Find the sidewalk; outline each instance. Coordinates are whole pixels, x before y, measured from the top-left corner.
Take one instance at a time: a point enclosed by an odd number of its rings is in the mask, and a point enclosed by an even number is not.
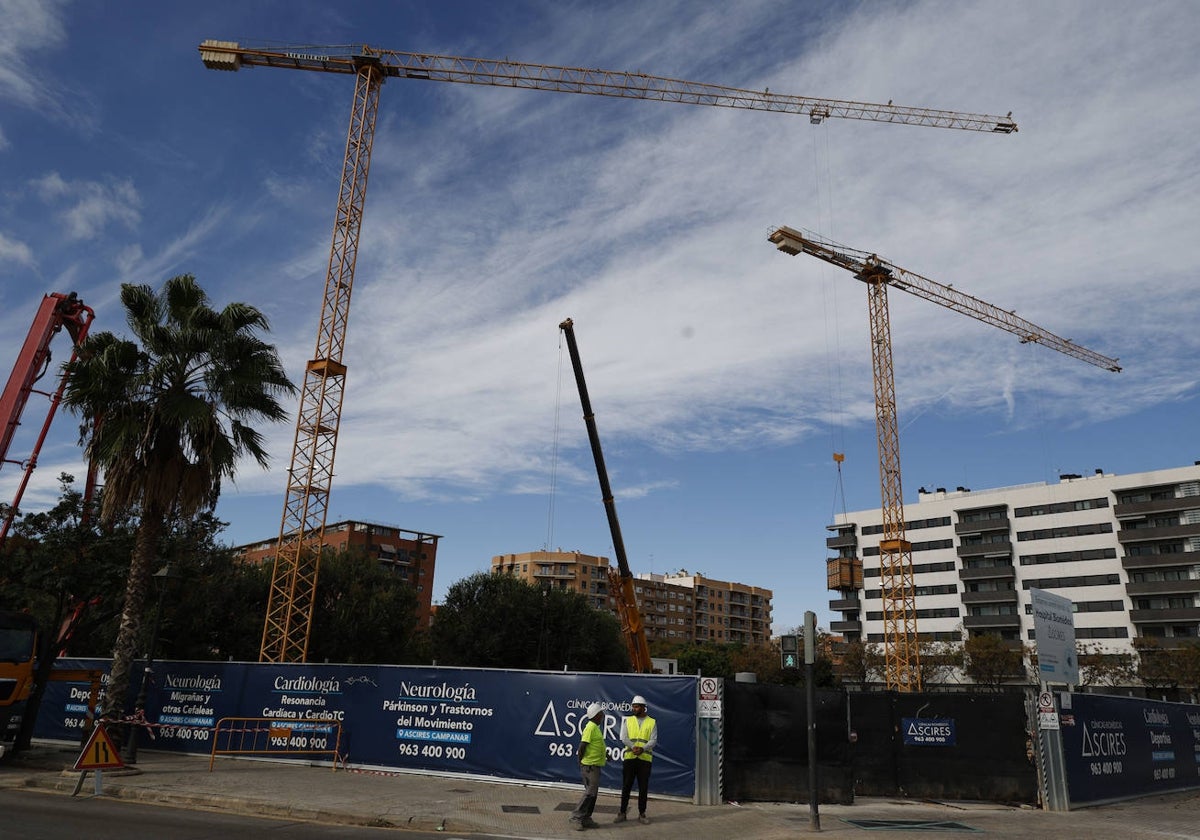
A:
[[[712,807],[651,798],[651,825],[628,822],[613,826],[618,797],[602,794],[594,816],[601,828],[580,832],[570,830],[566,820],[579,794],[573,789],[493,782],[469,778],[347,770],[221,757],[210,774],[208,757],[141,750],[137,769],[102,771],[103,796],[263,816],[346,824],[445,831],[449,837],[482,833],[524,838],[568,838],[572,837],[711,840],[781,840],[811,833],[808,803],[729,803]],[[982,832],[993,838],[1053,838],[1057,840],[1161,840],[1165,838],[1200,838],[1200,792],[1193,791],[1066,813],[1053,813],[986,803],[937,802],[860,798],[854,806],[824,805],[820,806],[821,837],[869,839],[872,821],[912,821],[929,823],[923,832],[964,836]],[[42,744],[0,765],[0,788],[30,788],[70,795],[78,784],[78,774],[70,771],[79,750]],[[94,795],[94,779],[90,774],[77,795],[83,799]]]

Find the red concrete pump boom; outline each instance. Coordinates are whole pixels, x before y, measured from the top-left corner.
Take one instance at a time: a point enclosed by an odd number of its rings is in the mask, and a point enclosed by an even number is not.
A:
[[[2,546],[20,503],[59,404],[67,381],[65,374],[59,377],[55,391],[38,390],[35,386],[48,370],[51,360],[50,345],[56,335],[65,328],[71,338],[75,349],[83,341],[94,318],[94,311],[78,300],[76,293],[50,293],[44,296],[0,399],[0,419],[4,424],[0,434],[0,469],[5,464],[16,464],[22,468],[23,474],[12,503],[0,523],[0,546]],[[10,459],[9,451],[29,398],[34,393],[48,397],[49,401],[46,415],[30,455],[24,460]]]

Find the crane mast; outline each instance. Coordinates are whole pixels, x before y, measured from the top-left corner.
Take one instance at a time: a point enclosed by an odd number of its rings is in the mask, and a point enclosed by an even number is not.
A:
[[[816,125],[829,117],[1004,134],[1018,131],[1010,113],[1004,116],[806,97],[691,82],[640,73],[394,51],[360,45],[245,47],[234,41],[206,40],[199,45],[200,57],[207,68],[230,71],[256,66],[352,75],[356,81],[316,351],[306,366],[282,520],[277,545],[259,659],[266,662],[305,662],[347,371],[342,359],[380,87],[388,77],[604,96],[805,115]]]
[[[871,254],[842,246],[782,225],[769,235],[768,240],[787,255],[808,254],[851,272],[867,286],[881,489],[882,536],[879,546],[885,646],[885,680],[888,690],[911,691],[921,689],[920,655],[910,541],[906,540],[890,323],[887,294],[889,285],[1010,332],[1024,343],[1035,342],[1114,373],[1121,371],[1118,361],[1073,343],[1009,312],[945,285],[900,268]]]
[[[634,671],[638,673],[652,672],[652,664],[643,622],[637,602],[633,575],[629,566],[597,429],[571,319],[567,318],[559,326],[565,336],[579,395],[614,549],[618,570],[609,569],[609,586],[616,603],[620,624]]]

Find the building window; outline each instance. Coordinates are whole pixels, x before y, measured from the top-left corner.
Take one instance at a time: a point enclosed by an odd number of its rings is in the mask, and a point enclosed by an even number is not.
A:
[[[1107,574],[1105,575],[1089,575],[1069,577],[1035,579],[1023,581],[1022,585],[1025,590],[1032,588],[1047,589],[1101,585],[1120,584],[1120,577],[1116,574]]]

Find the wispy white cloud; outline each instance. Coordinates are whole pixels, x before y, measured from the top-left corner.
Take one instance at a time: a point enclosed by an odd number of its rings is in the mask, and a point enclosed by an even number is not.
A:
[[[35,261],[31,250],[28,245],[23,242],[9,238],[4,233],[0,231],[0,263],[7,262],[28,266],[33,266]]]
[[[0,19],[5,23],[0,29],[0,54],[7,58],[0,64],[0,99],[6,99],[31,108],[54,98],[53,87],[48,84],[46,74],[38,72],[38,62],[31,59],[40,51],[54,48],[62,44],[65,38],[62,16],[67,0],[0,0]]]
[[[471,129],[450,131],[440,122],[379,135],[349,356],[369,371],[352,376],[346,418],[370,433],[342,443],[343,473],[411,488],[415,479],[477,486],[544,465],[520,455],[544,449],[553,382],[554,324],[575,315],[595,401],[612,437],[692,450],[786,444],[824,427],[834,410],[849,421],[871,422],[865,295],[848,274],[775,253],[764,236],[774,222],[806,226],[827,199],[848,245],[878,252],[909,269],[957,285],[1105,353],[1151,357],[1162,344],[1130,326],[1120,274],[1152,274],[1165,294],[1180,293],[1190,281],[1173,259],[1195,199],[1164,182],[1194,176],[1141,155],[1146,132],[1131,130],[1159,78],[1150,55],[1133,51],[1118,70],[1083,73],[1098,44],[1143,39],[1161,24],[1161,15],[1138,18],[1133,35],[1114,19],[1056,6],[1027,17],[944,3],[863,9],[802,54],[733,84],[801,93],[1003,113],[1012,108],[1024,131],[1011,138],[858,123],[830,123],[816,130],[797,118],[623,102],[599,102],[603,125],[569,100],[537,94],[448,93]],[[1021,394],[1039,392],[1052,417],[1095,418],[1140,408],[1190,385],[1143,357],[1136,376],[1113,377],[1064,358],[1044,361],[1045,376],[1033,378],[1016,339],[893,291],[893,336],[902,413],[936,403],[951,411],[993,411],[1012,420]],[[842,284],[835,331],[844,354],[842,406],[830,406],[822,284]],[[1156,134],[1167,161],[1180,164],[1198,115],[1176,103],[1175,119]],[[1184,295],[1162,331],[1181,353],[1196,354],[1194,295]],[[714,20],[683,17],[671,37],[711,47]],[[823,165],[834,195],[814,195],[811,131],[831,150]],[[1083,99],[1055,81],[1065,74],[1088,86]],[[1150,238],[1125,249],[1119,232],[1128,229]],[[396,462],[381,479],[377,452],[389,452]],[[1197,71],[1176,64],[1167,72],[1197,81]],[[481,135],[493,143],[485,159],[476,152]],[[889,50],[863,50],[863,43],[889,43]]]
[[[104,231],[111,221],[133,230],[140,220],[141,197],[130,179],[110,179],[104,182],[85,180],[66,181],[58,172],[51,172],[31,182],[31,186],[44,203],[53,207],[65,226],[65,231],[70,238],[84,240],[94,239]]]

